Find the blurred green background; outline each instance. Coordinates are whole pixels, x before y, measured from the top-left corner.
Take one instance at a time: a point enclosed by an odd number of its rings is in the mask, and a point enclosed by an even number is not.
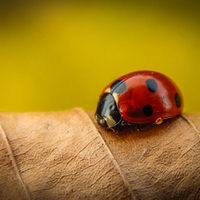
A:
[[[115,78],[130,72],[138,70],[154,70],[165,74],[173,79],[181,89],[185,100],[184,112],[200,112],[199,93],[200,57],[200,1],[171,0],[157,1],[89,1],[18,1],[5,1],[0,1],[0,89],[1,93],[0,100],[0,111],[44,111],[69,109],[73,107],[81,107],[88,110],[95,110],[99,94],[104,87]]]

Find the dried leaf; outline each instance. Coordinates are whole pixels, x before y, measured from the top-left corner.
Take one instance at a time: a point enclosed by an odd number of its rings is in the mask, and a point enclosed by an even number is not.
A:
[[[143,132],[137,132],[135,126],[123,130],[117,134],[104,130],[97,125],[92,112],[86,112],[78,107],[69,111],[51,112],[25,113],[0,113],[0,199],[146,199],[200,199],[200,181],[199,177],[200,171],[200,136],[199,132],[200,128],[200,113],[192,114],[186,114],[166,121],[162,124],[157,126],[153,125],[146,125]]]

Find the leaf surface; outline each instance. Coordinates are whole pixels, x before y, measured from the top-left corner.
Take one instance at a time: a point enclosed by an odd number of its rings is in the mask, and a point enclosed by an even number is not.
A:
[[[75,108],[68,111],[28,113],[0,113],[0,199],[151,199],[155,198],[160,199],[200,199],[200,182],[199,178],[200,170],[200,137],[199,133],[200,127],[200,113],[192,114],[186,113],[173,119],[167,120],[162,125],[145,125],[142,132],[138,132],[135,126],[127,128],[116,134],[101,128],[96,123],[93,112],[87,112],[79,108]]]

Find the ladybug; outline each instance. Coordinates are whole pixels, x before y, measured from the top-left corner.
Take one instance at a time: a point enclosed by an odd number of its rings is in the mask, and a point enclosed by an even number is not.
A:
[[[97,107],[95,115],[97,122],[100,126],[114,130],[116,130],[118,126],[135,124],[139,125],[153,122],[156,124],[161,124],[164,119],[168,119],[174,117],[178,115],[182,112],[183,106],[183,98],[181,93],[179,89],[176,85],[171,79],[164,75],[158,72],[150,71],[136,71],[123,76],[111,82],[108,86],[104,88],[100,96]]]

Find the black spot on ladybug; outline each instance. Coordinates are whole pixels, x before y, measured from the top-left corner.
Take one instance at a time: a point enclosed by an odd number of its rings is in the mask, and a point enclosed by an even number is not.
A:
[[[144,114],[147,116],[151,116],[153,114],[153,110],[151,106],[152,105],[147,105],[143,107]]]
[[[181,106],[181,98],[179,94],[177,92],[175,95],[175,100],[177,108],[180,108]]]
[[[120,94],[124,92],[125,90],[126,92],[126,85],[124,81],[120,80],[116,80],[111,86],[111,93],[115,93]]]
[[[157,90],[157,84],[155,80],[153,79],[148,79],[146,80],[146,84],[147,86],[149,91],[153,93],[155,93]]]

